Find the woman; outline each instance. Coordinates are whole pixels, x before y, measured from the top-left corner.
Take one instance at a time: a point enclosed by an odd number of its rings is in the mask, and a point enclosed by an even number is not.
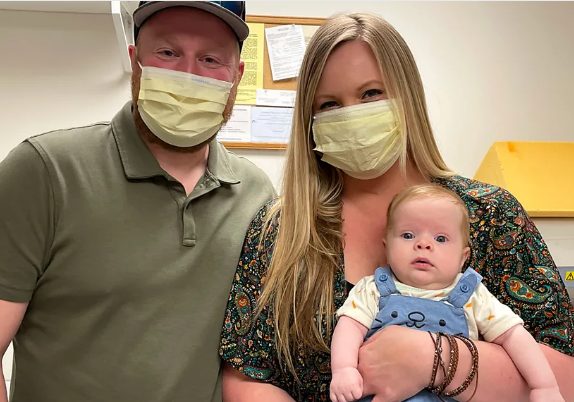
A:
[[[369,14],[343,14],[327,20],[312,38],[301,67],[290,143],[287,152],[282,197],[262,209],[249,228],[230,297],[219,351],[224,360],[224,401],[320,401],[329,399],[330,365],[329,347],[334,325],[334,313],[343,303],[350,286],[387,263],[382,241],[388,206],[393,196],[407,186],[433,181],[456,192],[467,205],[471,219],[472,253],[464,268],[472,267],[485,278],[483,282],[496,297],[519,313],[543,349],[555,373],[565,399],[574,400],[574,388],[567,378],[574,370],[573,308],[544,241],[518,201],[503,189],[458,176],[451,172],[441,157],[432,134],[421,79],[412,55],[402,37],[383,19]],[[428,386],[433,364],[435,346],[426,332],[392,325],[372,337],[361,349],[359,359],[365,395],[376,395],[375,401],[402,401]],[[528,401],[528,389],[509,358],[499,346],[476,341],[480,357],[478,389],[472,401]],[[469,349],[460,343],[459,365],[448,391],[464,382],[472,361]],[[455,399],[465,401],[471,397],[475,383]]]

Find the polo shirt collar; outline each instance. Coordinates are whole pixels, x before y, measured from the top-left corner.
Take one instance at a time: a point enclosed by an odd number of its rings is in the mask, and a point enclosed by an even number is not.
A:
[[[229,163],[229,153],[226,148],[215,139],[213,139],[209,145],[210,149],[208,159],[207,169],[218,181],[230,184],[238,184],[240,181],[235,174]]]
[[[161,167],[137,131],[133,117],[132,110],[132,102],[129,100],[111,121],[112,132],[116,142],[121,160],[126,176],[131,179],[144,179],[156,176],[161,176],[168,177],[168,175]],[[236,184],[240,182],[229,164],[229,155],[227,150],[215,139],[209,145],[210,149],[208,158],[207,171],[216,179],[222,182],[232,184]]]

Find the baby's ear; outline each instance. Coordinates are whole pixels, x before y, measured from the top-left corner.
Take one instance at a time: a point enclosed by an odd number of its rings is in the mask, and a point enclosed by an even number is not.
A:
[[[465,247],[463,250],[462,259],[461,257],[460,269],[461,267],[461,270],[464,265],[470,254],[470,249],[469,247]]]

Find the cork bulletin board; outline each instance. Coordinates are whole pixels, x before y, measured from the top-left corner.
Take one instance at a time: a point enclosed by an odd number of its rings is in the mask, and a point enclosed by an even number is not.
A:
[[[292,17],[264,16],[253,15],[246,15],[246,22],[260,27],[269,28],[285,25],[300,25],[302,28],[306,45],[310,39],[320,25],[324,22],[324,18]],[[263,77],[262,84],[256,85],[262,89],[292,91],[296,91],[297,78],[288,78],[274,81],[272,73],[267,40],[263,39],[263,57],[261,69]],[[288,143],[284,142],[237,141],[227,141],[223,139],[222,142],[224,146],[230,149],[273,149],[278,150],[285,149]],[[240,104],[253,107],[252,109],[260,107],[254,101],[248,100]],[[246,73],[243,74],[242,85],[246,78]],[[236,105],[240,102],[236,101]],[[246,67],[248,62],[246,61]],[[246,42],[250,39],[249,37]]]

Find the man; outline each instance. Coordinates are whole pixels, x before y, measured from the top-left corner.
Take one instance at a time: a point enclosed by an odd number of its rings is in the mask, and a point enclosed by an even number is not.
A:
[[[12,402],[158,402],[221,401],[218,344],[228,295],[247,227],[259,208],[275,194],[269,178],[251,163],[226,151],[214,138],[221,125],[229,118],[244,65],[239,59],[240,45],[248,35],[243,2],[142,2],[134,13],[137,41],[129,50],[133,70],[132,99],[110,122],[37,135],[19,144],[0,165],[0,348],[2,355],[13,338],[15,363],[10,393]],[[3,380],[0,384],[0,402],[7,400]]]

